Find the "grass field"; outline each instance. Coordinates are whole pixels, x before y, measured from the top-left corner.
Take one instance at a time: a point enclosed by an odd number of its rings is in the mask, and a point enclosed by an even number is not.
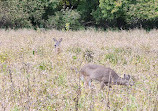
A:
[[[38,110],[45,111],[73,111],[77,110],[82,111],[158,111],[158,30],[153,30],[149,32],[137,29],[129,31],[121,31],[117,32],[109,31],[106,32],[90,30],[84,31],[66,31],[68,32],[54,30],[46,31],[40,30],[36,31],[23,29],[15,31],[13,30],[0,30],[0,103],[0,110],[9,111],[22,111],[26,110],[34,111]],[[79,74],[75,71],[71,69],[75,68],[79,69],[89,62],[105,65],[104,66],[113,68],[121,77],[125,74],[130,74],[135,82],[135,85],[131,87],[121,86],[113,86],[111,90],[109,91],[108,87],[104,87],[104,90],[100,90],[100,84],[96,81],[92,81],[93,87],[88,89],[83,86],[83,81],[79,81]],[[60,54],[57,54],[54,49],[54,44],[53,37],[57,39],[62,38],[61,47],[62,50]]]

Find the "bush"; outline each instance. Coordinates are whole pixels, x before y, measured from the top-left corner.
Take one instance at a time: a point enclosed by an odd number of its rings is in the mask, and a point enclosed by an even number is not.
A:
[[[152,1],[148,0],[144,1],[145,0],[139,0],[138,2],[134,3],[132,3],[130,4],[128,9],[126,9],[127,13],[127,18],[126,16],[127,20],[126,18],[128,24],[129,24],[136,27],[136,26],[138,27],[140,26],[145,27],[149,27],[156,26],[155,22],[157,21],[158,17],[158,1]]]
[[[38,0],[33,1],[29,1],[25,0],[26,1],[16,0],[8,0],[1,2],[0,3],[0,19],[1,27],[20,28],[29,28],[33,26],[40,26],[43,20],[42,21],[42,17],[44,13],[44,8],[45,4]]]
[[[31,21],[28,20],[29,16],[25,11],[24,13],[24,8],[22,7],[23,3],[21,2],[18,1],[20,0],[13,0],[15,1],[11,0],[12,1],[7,0],[3,2],[0,2],[0,21],[1,27],[6,27],[6,28],[10,27],[11,28],[15,28],[30,27],[32,26]]]
[[[81,25],[85,27],[94,27],[107,28],[120,29],[137,28],[135,27],[142,28],[158,28],[158,0],[102,0],[58,0],[60,1],[54,0],[1,0],[0,3],[0,27],[3,28],[52,28],[68,30],[70,29],[75,30],[83,28]]]
[[[47,22],[47,26],[45,27],[49,28],[64,29],[68,29],[66,30],[72,29],[76,30],[80,28],[81,26],[81,24],[79,22],[80,16],[78,12],[74,10],[69,9],[67,8],[66,10],[62,9],[62,10],[55,13],[55,15],[51,16],[49,16],[49,18]]]

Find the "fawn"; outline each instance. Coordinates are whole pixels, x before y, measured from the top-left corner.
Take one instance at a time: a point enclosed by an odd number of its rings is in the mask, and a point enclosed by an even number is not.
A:
[[[56,40],[54,37],[53,39],[55,43],[54,47],[55,46],[56,53],[59,54],[61,52],[60,43],[62,42],[62,38],[59,39],[61,40]]]

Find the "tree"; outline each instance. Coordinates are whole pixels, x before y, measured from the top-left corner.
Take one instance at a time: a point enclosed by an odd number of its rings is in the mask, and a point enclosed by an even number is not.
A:
[[[124,24],[125,26],[125,23],[126,13],[124,9],[127,5],[128,4],[127,0],[100,0],[100,2],[99,6],[102,14],[103,14],[103,18],[107,25],[108,24],[109,24],[113,26],[122,27]]]
[[[158,23],[158,0],[139,0],[139,1],[132,3],[129,5],[129,8],[126,8],[127,16],[127,23],[134,27],[137,27],[135,26],[139,27],[152,28],[156,27],[156,24],[158,27],[158,24],[155,23]]]

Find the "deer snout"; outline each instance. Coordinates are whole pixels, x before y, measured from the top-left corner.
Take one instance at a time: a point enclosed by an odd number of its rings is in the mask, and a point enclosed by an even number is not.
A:
[[[134,82],[130,82],[130,86],[136,85],[134,83]]]
[[[124,84],[127,86],[133,86],[134,84],[134,82],[132,81],[128,81],[128,82]]]

